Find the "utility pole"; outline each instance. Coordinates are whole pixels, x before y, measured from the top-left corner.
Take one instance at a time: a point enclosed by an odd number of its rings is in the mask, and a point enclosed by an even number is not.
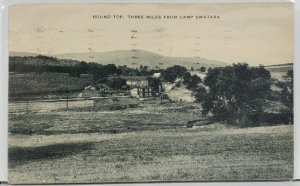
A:
[[[67,88],[66,86],[67,90],[66,94],[67,92],[66,106],[68,111],[69,105],[69,86],[68,77],[67,75],[65,80],[66,84]]]
[[[162,103],[163,99],[163,91],[161,86],[159,86],[159,91],[161,103]]]
[[[27,98],[26,105],[27,114],[29,114],[29,100]]]

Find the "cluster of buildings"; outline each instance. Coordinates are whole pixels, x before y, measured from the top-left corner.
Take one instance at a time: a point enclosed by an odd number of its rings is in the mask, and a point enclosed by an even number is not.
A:
[[[135,96],[140,98],[155,97],[159,97],[163,91],[162,87],[160,84],[158,87],[154,87],[150,85],[149,84],[148,77],[146,76],[130,76],[126,78],[126,81],[127,85],[131,87],[130,89],[132,90],[131,92],[132,96]],[[159,80],[161,76],[161,73],[154,73],[152,77],[153,79],[157,79]]]
[[[122,78],[126,80],[126,85],[131,88],[130,89],[130,95],[134,97],[142,98],[159,97],[162,95],[163,89],[160,83],[157,88],[150,85],[148,80],[149,76],[123,76],[120,78]],[[86,87],[84,91],[80,93],[79,97],[100,97],[104,95],[104,93],[112,93],[117,91],[111,91],[113,90],[109,87],[103,84],[100,84],[95,87],[90,85]],[[150,77],[159,81],[160,81],[161,75],[161,73],[155,73]]]

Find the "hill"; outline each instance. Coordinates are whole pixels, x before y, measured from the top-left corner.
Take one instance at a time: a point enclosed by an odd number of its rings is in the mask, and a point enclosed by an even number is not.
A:
[[[280,72],[286,73],[290,70],[293,70],[293,63],[288,63],[286,64],[275,65],[269,66],[265,66],[266,69],[273,73]]]
[[[12,57],[16,56],[23,57],[36,56],[40,55],[38,53],[34,53],[22,52],[9,52],[9,56]]]
[[[21,55],[19,56],[15,55],[11,56],[10,54],[9,59],[10,65],[16,65],[20,67],[22,66],[20,65],[26,65],[43,66],[47,65],[48,66],[57,66],[61,67],[62,66],[67,67],[74,66],[79,64],[79,61],[67,59],[59,59],[55,57],[44,56],[38,55],[33,55],[27,54],[29,55]]]
[[[60,59],[70,59],[82,61],[92,62],[96,62],[101,64],[105,64],[126,65],[132,67],[138,67],[141,65],[146,65],[152,67],[152,68],[157,67],[164,68],[169,67],[175,65],[181,65],[189,68],[193,66],[194,68],[203,67],[201,66],[209,67],[224,66],[228,65],[227,63],[215,60],[211,60],[204,58],[175,57],[165,56],[150,52],[142,50],[137,50],[134,52],[130,50],[116,50],[118,51],[100,52],[76,53],[69,53],[57,55],[52,55]]]
[[[225,66],[229,64],[221,61],[208,59],[199,57],[200,58],[184,57],[175,57],[165,56],[147,51],[143,50],[138,50],[134,51],[128,50],[115,50],[117,51],[101,52],[74,53],[57,54],[53,54],[52,57],[56,57],[59,59],[66,59],[82,61],[91,62],[95,62],[101,64],[109,64],[122,65],[126,65],[130,67],[138,67],[141,65],[148,66],[154,68],[164,68],[169,67],[175,65],[180,65],[184,66],[188,69],[192,67],[196,68],[205,67],[210,67]],[[36,56],[39,54],[32,53],[10,52],[10,56]]]

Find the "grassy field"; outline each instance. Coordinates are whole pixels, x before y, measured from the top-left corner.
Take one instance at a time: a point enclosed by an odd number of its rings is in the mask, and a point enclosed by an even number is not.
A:
[[[200,108],[193,104],[149,104],[141,103],[139,108],[133,108],[120,111],[104,111],[100,112],[76,110],[67,111],[62,109],[60,105],[50,107],[51,109],[19,114],[13,112],[9,116],[9,183],[81,183],[104,182],[136,182],[169,181],[250,180],[287,180],[293,177],[293,125],[284,125],[268,127],[242,128],[235,128],[216,123],[207,125],[201,125],[201,121],[197,122],[193,128],[187,128],[187,121],[206,119],[201,117]]]
[[[9,76],[9,95],[15,97],[20,97],[26,95],[41,95],[45,94],[46,96],[51,95],[58,97],[60,94],[65,97],[66,90],[73,91],[80,91],[84,90],[85,86],[91,84],[91,79],[85,78],[76,77],[72,77],[65,73],[28,73],[24,74],[16,73],[11,73]]]

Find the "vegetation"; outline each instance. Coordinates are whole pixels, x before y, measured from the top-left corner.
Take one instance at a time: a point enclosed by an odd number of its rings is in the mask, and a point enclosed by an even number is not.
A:
[[[158,78],[154,78],[150,76],[149,75],[147,79],[148,81],[148,85],[154,89],[155,91],[159,91],[159,88],[162,87],[162,83],[160,79]]]
[[[204,73],[205,71],[206,73],[206,67],[201,67],[200,70],[200,72]]]
[[[172,82],[172,83],[175,82],[176,79],[179,78],[183,77],[186,74],[187,70],[185,67],[178,65],[177,65],[170,67],[166,68],[166,70],[162,72],[164,73],[162,74],[165,81]]]
[[[278,81],[275,85],[282,89],[281,90],[279,96],[280,94],[280,100],[288,109],[287,111],[286,109],[286,114],[288,114],[290,118],[289,117],[289,122],[293,122],[293,118],[294,106],[293,101],[294,103],[293,96],[294,96],[293,91],[293,70],[289,70],[286,75],[286,76],[283,77],[284,80],[282,81]]]
[[[210,88],[202,105],[203,107],[203,115],[212,114],[213,120],[225,123],[243,126],[249,126],[258,125],[256,116],[263,112],[263,107],[267,98],[271,91],[270,87],[271,83],[271,73],[262,67],[249,67],[248,64],[234,64],[231,66],[220,68],[209,69],[204,80],[204,85]]]
[[[194,74],[194,75],[190,77],[189,81],[187,83],[187,88],[191,90],[196,90],[198,88],[198,84],[202,81],[201,78]]]
[[[113,88],[115,90],[122,90],[122,89],[124,90],[128,88],[126,82],[126,80],[122,78],[118,77],[116,78],[114,78],[108,81],[108,83],[109,87]]]
[[[65,98],[67,91],[72,92],[77,92],[81,91],[93,81],[89,78],[72,77],[67,74],[63,73],[42,73],[38,74],[34,73],[27,73],[25,74],[9,74],[9,96],[12,97],[19,96],[17,97],[22,97],[30,95],[38,95],[45,94],[47,95],[52,94],[61,95],[62,93]]]
[[[15,56],[9,58],[9,68],[10,72],[28,73],[32,72],[41,73],[45,72],[64,73],[68,73],[72,76],[78,77],[82,74],[92,74],[95,80],[108,77],[110,75],[121,75],[127,76],[131,75],[136,76],[147,76],[151,75],[155,72],[159,72],[163,70],[153,70],[148,68],[148,66],[142,66],[141,64],[140,69],[129,68],[125,65],[117,67],[115,64],[110,64],[104,65],[93,62],[89,63],[82,61],[59,59],[52,57],[44,56],[40,55],[35,57],[29,56],[31,57],[21,57]]]
[[[180,181],[219,180],[250,180],[291,179],[293,175],[293,127],[288,125],[274,126],[260,126],[266,123],[277,124],[286,124],[291,121],[293,109],[293,72],[288,72],[284,79],[276,83],[281,92],[272,91],[271,86],[273,82],[269,71],[262,67],[250,67],[246,64],[236,64],[227,67],[208,68],[206,76],[203,80],[198,76],[190,74],[185,67],[177,65],[160,71],[164,81],[173,82],[181,78],[183,84],[194,93],[196,103],[169,101],[161,103],[159,99],[141,101],[134,105],[126,107],[102,110],[102,102],[98,104],[101,108],[97,108],[92,100],[69,101],[17,102],[9,102],[9,176],[10,183],[35,183],[40,184],[42,179],[46,183],[60,183],[83,182],[87,183],[104,182]],[[23,58],[24,69],[13,61],[11,70],[19,73],[10,73],[10,95],[22,96],[41,92],[58,94],[72,91],[81,90],[92,83],[107,87],[125,92],[126,80],[121,76],[150,76],[154,73],[145,65],[137,69],[120,66],[71,61],[62,61],[52,57],[38,56]],[[164,83],[157,78],[148,77],[148,84],[156,89]],[[277,112],[269,112],[266,107],[278,107],[285,105]],[[79,74],[89,74],[93,77],[82,78]],[[167,93],[162,95],[163,99],[171,99]],[[109,102],[113,106],[116,98],[112,98]],[[32,61],[42,62],[35,66]],[[241,128],[240,126],[251,126],[251,128]],[[187,90],[184,86],[179,90]]]
[[[202,86],[198,86],[195,90],[194,97],[196,98],[196,102],[202,103],[203,102],[204,102],[206,97],[207,91],[205,87],[201,85]]]
[[[276,86],[281,90],[278,92],[271,90],[272,81],[270,73],[264,66],[256,67],[250,67],[246,64],[233,64],[233,66],[210,68],[201,67],[199,70],[203,73],[207,71],[204,81],[197,75],[192,75],[185,67],[178,65],[173,66],[166,69],[154,70],[142,65],[138,69],[130,68],[125,65],[121,66],[117,66],[113,64],[102,65],[97,63],[89,63],[70,60],[63,60],[52,57],[44,56],[39,55],[35,57],[10,57],[10,71],[24,73],[23,75],[14,74],[10,75],[10,96],[45,93],[66,93],[66,91],[82,91],[86,85],[91,85],[104,84],[115,90],[129,89],[126,84],[126,80],[119,76],[147,76],[149,85],[158,91],[162,84],[161,80],[150,77],[156,72],[161,72],[163,81],[174,83],[176,81],[177,86],[185,85],[187,89],[193,92],[196,102],[201,102],[204,115],[209,115],[215,121],[242,126],[254,126],[263,123],[275,124],[278,123],[292,123],[293,117],[293,72],[289,71],[282,81],[277,81]],[[279,113],[266,112],[265,109],[269,105],[268,101],[281,102],[287,109],[283,108]],[[84,79],[80,76],[84,74],[91,75]],[[55,78],[54,76],[48,73],[56,73]]]
[[[223,180],[251,180],[290,179],[293,175],[293,131],[291,126],[284,126],[262,127],[241,129],[215,123],[210,125],[186,128],[187,121],[199,119],[200,113],[191,108],[178,110],[180,104],[143,105],[147,107],[111,112],[90,112],[68,111],[52,112],[21,114],[10,114],[9,134],[9,167],[10,175],[9,179],[11,183],[41,183],[41,179],[48,183],[95,182],[175,181]],[[53,103],[43,103],[44,107],[50,108],[46,104]]]

